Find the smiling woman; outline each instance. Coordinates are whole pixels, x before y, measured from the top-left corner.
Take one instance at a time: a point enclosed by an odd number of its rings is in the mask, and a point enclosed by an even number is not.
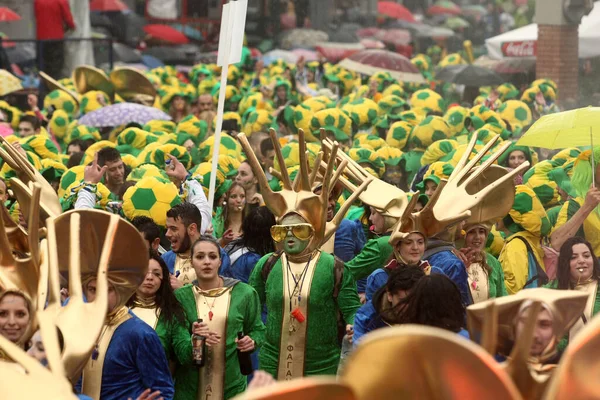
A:
[[[12,291],[6,291],[0,297],[0,334],[14,343],[24,347],[23,338],[31,321],[30,304],[28,300],[21,293]]]

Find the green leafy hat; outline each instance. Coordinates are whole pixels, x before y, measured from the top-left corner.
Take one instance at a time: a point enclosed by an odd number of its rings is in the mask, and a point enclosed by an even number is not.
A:
[[[320,129],[322,128],[333,133],[335,135],[335,139],[339,141],[345,141],[351,139],[352,131],[352,124],[351,119],[346,113],[339,109],[325,109],[314,114],[313,118],[311,120],[311,126],[313,135],[320,138]]]
[[[401,120],[401,113],[410,109],[406,101],[400,97],[394,95],[390,95],[381,98],[379,102],[377,103],[378,107],[378,113],[380,117],[386,115],[390,118],[396,120]]]
[[[525,185],[517,185],[515,198],[513,206],[508,215],[503,220],[505,227],[511,232],[515,233],[525,231],[539,237],[545,237],[550,233],[552,226],[549,220],[542,204],[533,190]]]
[[[525,146],[519,146],[514,143],[498,158],[498,164],[508,168],[508,161],[511,153],[515,151],[522,151],[525,155],[528,162],[529,160],[530,165],[533,165],[532,151],[529,147]]]

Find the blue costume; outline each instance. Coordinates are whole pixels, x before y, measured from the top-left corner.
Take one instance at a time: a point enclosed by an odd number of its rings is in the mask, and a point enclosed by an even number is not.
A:
[[[348,262],[360,253],[366,242],[366,237],[362,225],[359,221],[354,221],[347,219],[343,219],[335,233],[334,254],[344,262]]]
[[[159,390],[165,400],[172,399],[174,395],[174,386],[165,353],[159,337],[151,327],[129,311],[130,318],[117,327],[110,341],[104,360],[102,371],[102,378],[100,400],[108,400],[135,399],[148,388],[154,391]]]
[[[428,242],[428,247],[424,255],[424,259],[437,268],[432,268],[432,272],[438,273],[440,271],[454,282],[458,286],[464,306],[467,306],[473,303],[468,283],[468,278],[465,265],[453,252],[454,248],[452,244],[436,239],[430,239]]]

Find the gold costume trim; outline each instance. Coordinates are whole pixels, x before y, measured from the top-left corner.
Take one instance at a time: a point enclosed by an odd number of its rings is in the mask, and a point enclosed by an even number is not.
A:
[[[193,291],[195,299],[198,317],[202,319],[208,326],[211,331],[216,332],[222,336],[219,345],[208,347],[205,366],[199,370],[199,380],[198,391],[196,397],[199,400],[220,400],[224,398],[225,373],[227,330],[227,323],[232,287],[223,287],[206,291],[194,286]],[[205,301],[208,297],[215,300],[210,305]],[[212,310],[212,320],[208,315]]]

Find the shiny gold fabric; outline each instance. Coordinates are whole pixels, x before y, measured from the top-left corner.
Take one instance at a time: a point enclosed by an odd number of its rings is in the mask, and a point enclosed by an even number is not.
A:
[[[208,347],[205,366],[199,369],[199,383],[197,395],[197,400],[204,400],[208,399],[219,400],[224,399],[225,370],[227,326],[227,321],[231,296],[231,287],[225,288],[220,288],[210,291],[203,291],[195,286],[193,291],[195,298],[198,318],[201,318],[211,331],[216,332],[222,336],[219,345]]]
[[[111,99],[114,99],[115,89],[113,84],[107,75],[100,69],[92,66],[85,65],[77,67],[73,72],[72,78],[77,91],[81,94],[96,90],[106,93]]]
[[[117,94],[126,101],[131,102],[141,102],[138,100],[143,100],[152,104],[157,95],[157,91],[145,75],[135,68],[127,67],[117,67],[110,73],[110,80],[114,87]]]

